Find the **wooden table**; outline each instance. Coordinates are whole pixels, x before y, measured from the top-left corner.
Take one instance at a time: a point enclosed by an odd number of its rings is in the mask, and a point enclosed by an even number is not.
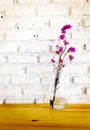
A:
[[[90,106],[89,104],[85,105],[85,104],[80,105],[82,104],[74,105],[76,104],[70,105],[70,104],[63,110],[54,110],[50,109],[48,104],[35,104],[27,105],[21,104],[17,105],[9,104],[5,105],[4,103],[4,105],[0,105],[0,130],[90,130]]]

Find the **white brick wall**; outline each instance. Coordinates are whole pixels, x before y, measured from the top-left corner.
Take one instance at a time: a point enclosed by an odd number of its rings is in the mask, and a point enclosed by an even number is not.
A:
[[[66,66],[63,72],[65,72],[64,79],[65,86],[61,87],[60,94],[65,96],[69,104],[70,103],[90,103],[90,80],[89,82],[90,76],[90,0],[0,0],[0,104],[5,103],[44,103],[49,102],[49,99],[52,94],[51,93],[53,89],[54,80],[55,76],[56,65],[54,66],[50,61],[54,54],[53,51],[55,51],[55,46],[60,33],[60,28],[65,24],[72,24],[73,26],[71,33],[68,33],[68,38],[73,46],[76,46],[77,51],[75,55],[75,59],[73,63]]]

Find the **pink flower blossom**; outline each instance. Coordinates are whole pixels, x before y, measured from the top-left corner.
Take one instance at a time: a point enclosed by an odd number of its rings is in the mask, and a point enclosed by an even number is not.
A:
[[[63,47],[60,47],[59,50],[59,52],[62,52],[63,51]]]
[[[56,54],[60,54],[60,52],[58,51],[56,51]]]
[[[58,61],[61,63],[64,61],[61,59]]]
[[[50,62],[55,63],[55,60],[53,59],[50,60],[52,61]]]
[[[65,37],[64,34],[63,34],[58,37],[62,40],[64,40]]]
[[[56,54],[60,54],[63,50],[63,47],[59,47],[59,50],[56,51]]]
[[[62,67],[65,67],[65,64],[62,64]]]
[[[68,52],[75,52],[77,50],[73,47],[70,47],[68,50]]]
[[[62,33],[66,33],[67,28],[68,29],[71,29],[72,26],[69,24],[65,25],[64,25],[62,29],[61,28]]]
[[[64,45],[68,45],[70,43],[66,41],[66,40],[62,41],[64,42]]]
[[[71,55],[69,55],[69,59],[72,60],[75,58]]]
[[[65,68],[65,63],[68,63],[66,62],[67,60],[72,61],[74,59],[74,55],[73,57],[71,53],[76,52],[76,51],[75,47],[71,47],[73,46],[69,47],[67,46],[69,43],[66,38],[66,32],[69,28],[70,30],[72,26],[69,24],[65,25],[61,28],[61,35],[59,36],[59,40],[62,42],[58,42],[60,43],[56,45],[56,51],[55,52],[60,60],[58,62],[58,67],[59,69],[57,70],[61,70],[64,66]],[[52,63],[55,63],[56,62],[53,57],[51,60]]]
[[[60,45],[56,45],[56,48],[60,47],[58,46]]]

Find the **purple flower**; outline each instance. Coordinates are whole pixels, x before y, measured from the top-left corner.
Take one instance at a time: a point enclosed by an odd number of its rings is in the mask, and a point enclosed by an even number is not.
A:
[[[70,43],[66,41],[66,40],[62,41],[64,42],[64,45],[68,45]]]
[[[69,59],[72,60],[75,58],[71,55],[69,55]]]
[[[60,52],[58,51],[56,51],[56,54],[60,54]]]
[[[56,45],[56,48],[60,47],[58,46],[60,45]]]
[[[62,33],[66,33],[67,28],[68,29],[71,29],[72,26],[69,24],[65,25],[64,25],[62,29],[61,28]]]
[[[59,52],[62,52],[63,51],[63,47],[60,47],[59,50]]]
[[[61,30],[63,32],[61,33],[65,33],[67,29],[71,29],[72,26],[69,24],[67,24],[63,26]]]
[[[68,52],[75,52],[77,50],[73,47],[70,47],[68,50]]]
[[[62,40],[64,40],[65,37],[64,34],[63,34],[58,37]]]
[[[62,67],[65,67],[65,64],[62,64]]]
[[[72,46],[70,46],[68,47],[69,42],[68,42],[66,38],[66,34],[67,30],[72,28],[73,27],[69,24],[64,25],[61,29],[61,33],[59,37],[59,41],[61,41],[59,46],[59,43],[57,43],[56,47],[56,51],[55,52],[57,55],[59,60],[58,63],[58,67],[57,72],[58,70],[59,69],[61,69],[66,66],[65,65],[66,60],[69,60],[69,62],[73,60],[74,58],[74,56],[70,53],[76,52],[76,48]],[[51,60],[52,63],[58,62],[54,59],[54,56]]]
[[[69,24],[70,25],[65,25],[65,29],[71,29],[72,26]]]
[[[50,62],[55,63],[55,60],[53,59],[50,60],[52,61]]]
[[[62,33],[66,33],[66,29],[65,31],[63,28],[61,29]]]
[[[63,51],[63,47],[59,47],[59,50],[56,51],[56,54],[61,54],[59,53]]]
[[[61,59],[58,61],[61,63],[64,61]]]

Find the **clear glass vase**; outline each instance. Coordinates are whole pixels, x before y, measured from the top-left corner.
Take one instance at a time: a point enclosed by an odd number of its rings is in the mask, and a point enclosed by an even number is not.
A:
[[[60,110],[64,109],[66,106],[67,102],[65,98],[61,97],[56,97],[53,104],[53,109]]]
[[[52,109],[56,109],[56,110],[62,110],[62,109],[66,108],[66,105],[67,105],[67,101],[64,94],[63,93],[65,88],[65,81],[63,79],[64,74],[63,73],[62,74],[61,73],[59,77],[58,83],[56,84],[56,89],[55,89],[55,84],[54,85],[53,95],[52,95],[52,98],[50,99],[50,108],[52,108]],[[62,90],[63,90],[63,91]],[[62,91],[62,92],[61,92]]]
[[[66,108],[67,102],[67,101],[64,97],[60,96],[56,96],[54,100],[51,99],[50,102],[50,108],[58,110],[62,110],[62,109]]]

